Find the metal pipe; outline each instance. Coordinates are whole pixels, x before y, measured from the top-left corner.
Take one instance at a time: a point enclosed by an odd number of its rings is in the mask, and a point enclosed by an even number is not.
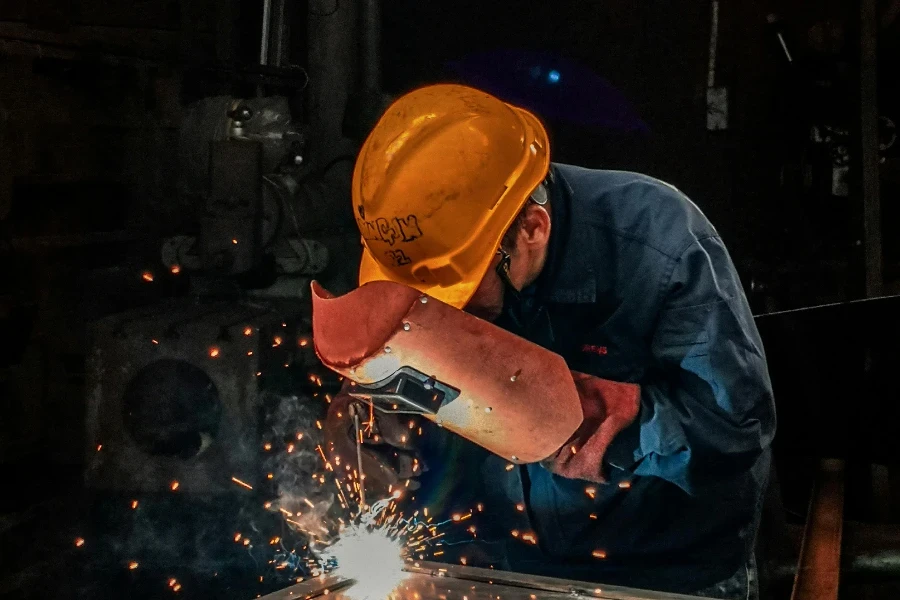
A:
[[[823,460],[820,464],[816,482],[812,495],[791,600],[837,600],[840,580],[841,545],[843,528],[844,482],[845,465],[843,461],[835,460]]]
[[[380,0],[362,0],[361,5],[361,33],[360,37],[361,59],[361,79],[362,87],[365,92],[381,92],[381,5]]]
[[[268,65],[268,59],[270,36],[272,5],[272,0],[263,0],[263,8],[259,64],[264,66]]]

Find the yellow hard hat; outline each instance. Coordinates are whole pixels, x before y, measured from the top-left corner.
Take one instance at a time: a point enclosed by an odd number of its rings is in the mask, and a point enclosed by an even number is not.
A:
[[[360,285],[381,279],[408,285],[459,309],[465,306],[487,272],[503,236],[535,188],[544,180],[549,168],[548,135],[539,120],[529,112],[507,104],[486,93],[465,86],[444,84],[420,88],[399,98],[386,111],[364,143],[355,166],[351,191],[355,215],[365,246],[359,274]]]

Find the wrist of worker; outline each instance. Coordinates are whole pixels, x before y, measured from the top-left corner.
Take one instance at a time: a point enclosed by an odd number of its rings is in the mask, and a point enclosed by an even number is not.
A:
[[[583,422],[566,443],[553,454],[541,463],[555,474],[568,478],[604,483],[612,477],[611,470],[625,471],[634,464],[635,451],[639,443],[639,423],[640,387],[634,384],[617,382],[573,371],[572,375],[577,387],[582,407]]]

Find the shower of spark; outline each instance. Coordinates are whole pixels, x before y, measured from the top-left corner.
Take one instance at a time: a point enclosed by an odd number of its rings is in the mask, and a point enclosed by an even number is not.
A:
[[[345,593],[355,600],[386,600],[405,578],[404,567],[405,561],[403,556],[405,549],[404,543],[401,539],[391,536],[385,528],[373,529],[360,523],[349,526],[343,531],[340,538],[323,553],[322,557],[334,562],[342,576],[354,580],[360,584],[352,587]]]

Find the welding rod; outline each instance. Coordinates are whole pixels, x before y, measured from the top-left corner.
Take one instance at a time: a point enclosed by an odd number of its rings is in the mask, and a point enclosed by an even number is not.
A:
[[[355,406],[351,409],[352,413],[355,430],[357,459],[360,483],[360,509],[362,513],[366,510],[365,487],[365,478],[364,474],[361,450],[362,440],[362,434],[360,426],[360,421],[358,412]]]

